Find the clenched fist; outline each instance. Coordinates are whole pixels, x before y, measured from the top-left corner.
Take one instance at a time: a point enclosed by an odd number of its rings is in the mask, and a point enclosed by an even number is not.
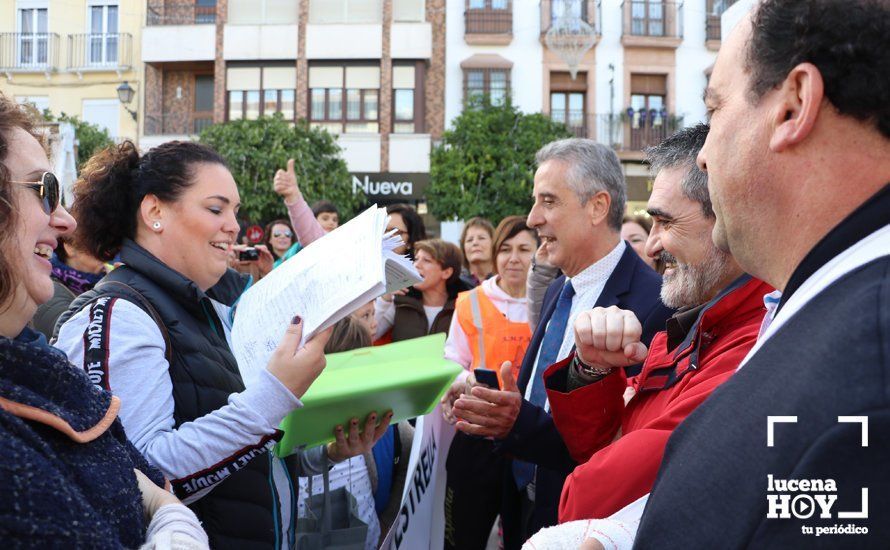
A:
[[[611,306],[607,308],[598,307],[588,311],[581,312],[575,319],[574,326],[576,349],[580,360],[587,365],[605,368],[625,367],[642,362],[648,354],[648,349],[640,340],[642,333],[642,326],[633,312]]]

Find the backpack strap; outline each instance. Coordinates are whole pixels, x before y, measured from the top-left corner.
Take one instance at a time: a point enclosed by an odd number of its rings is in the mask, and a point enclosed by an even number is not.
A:
[[[61,315],[57,321],[52,336],[53,344],[57,341],[59,331],[62,325],[76,313],[89,306],[102,297],[109,296],[125,299],[135,304],[150,316],[158,327],[164,340],[165,346],[165,357],[172,365],[173,353],[173,348],[169,333],[157,310],[151,304],[139,291],[124,283],[117,281],[102,280],[93,289],[77,297],[72,303],[68,310]]]

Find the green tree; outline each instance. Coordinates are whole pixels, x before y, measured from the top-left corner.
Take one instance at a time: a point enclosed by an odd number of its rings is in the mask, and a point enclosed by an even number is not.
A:
[[[276,170],[285,168],[288,158],[294,158],[298,184],[308,203],[323,199],[331,201],[340,209],[341,220],[351,217],[364,202],[364,193],[353,194],[350,176],[334,137],[325,130],[311,127],[304,119],[294,124],[277,115],[253,120],[239,120],[210,126],[201,132],[199,141],[212,147],[225,158],[239,188],[242,204],[241,211],[246,218],[254,222],[266,222],[279,217],[286,217],[286,211],[281,198],[273,192],[272,183]]]
[[[454,122],[453,128],[443,133],[442,143],[432,150],[430,174],[431,181],[427,194],[431,213],[440,219],[468,219],[474,216],[484,216],[495,222],[506,216],[526,213],[531,209],[535,153],[542,146],[551,141],[572,136],[564,126],[541,114],[524,114],[510,104],[496,105],[483,101],[467,108]]]
[[[113,144],[113,140],[105,129],[95,124],[80,120],[76,115],[69,115],[62,111],[58,118],[47,109],[43,113],[44,119],[50,122],[65,122],[70,123],[74,127],[75,137],[77,144],[77,168],[78,173],[88,159],[92,157],[95,153]]]

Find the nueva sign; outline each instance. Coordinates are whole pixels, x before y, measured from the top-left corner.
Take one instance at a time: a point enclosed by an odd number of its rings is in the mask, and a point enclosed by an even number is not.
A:
[[[414,186],[412,181],[372,181],[369,175],[365,175],[363,180],[359,179],[357,176],[353,175],[353,192],[356,193],[361,189],[368,196],[379,196],[402,195],[408,197],[413,195]]]

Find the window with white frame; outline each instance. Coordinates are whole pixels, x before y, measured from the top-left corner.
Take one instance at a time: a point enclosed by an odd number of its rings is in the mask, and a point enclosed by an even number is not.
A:
[[[468,104],[477,105],[486,99],[493,105],[500,105],[504,103],[510,91],[510,69],[464,69],[464,84],[465,100]]]
[[[20,2],[17,17],[18,30],[17,57],[17,65],[23,67],[39,67],[47,64],[49,59],[48,8],[48,2]]]
[[[323,127],[334,133],[377,133],[379,129],[378,111],[380,80],[380,67],[367,65],[319,65],[309,67],[309,91],[310,99],[309,120],[314,126]]]
[[[294,120],[295,114],[296,68],[292,66],[277,66],[257,67],[231,67],[227,69],[226,83],[228,98],[228,120],[254,119],[279,113],[287,120]]]
[[[420,22],[424,21],[424,0],[393,0],[393,22]]]
[[[416,90],[418,77],[423,77],[423,71],[418,72],[414,65],[393,65],[393,133],[417,133],[422,125],[418,112],[417,100],[424,100],[419,96],[420,90]]]
[[[309,11],[309,22],[315,24],[358,23],[382,23],[382,0],[310,0]]]
[[[228,16],[227,23],[231,24],[276,25],[296,24],[298,19],[299,2],[292,0],[228,0]]]
[[[88,7],[89,17],[89,35],[86,43],[87,51],[87,60],[90,65],[115,65],[118,61],[119,25],[118,27],[119,8],[116,2],[91,2]]]

